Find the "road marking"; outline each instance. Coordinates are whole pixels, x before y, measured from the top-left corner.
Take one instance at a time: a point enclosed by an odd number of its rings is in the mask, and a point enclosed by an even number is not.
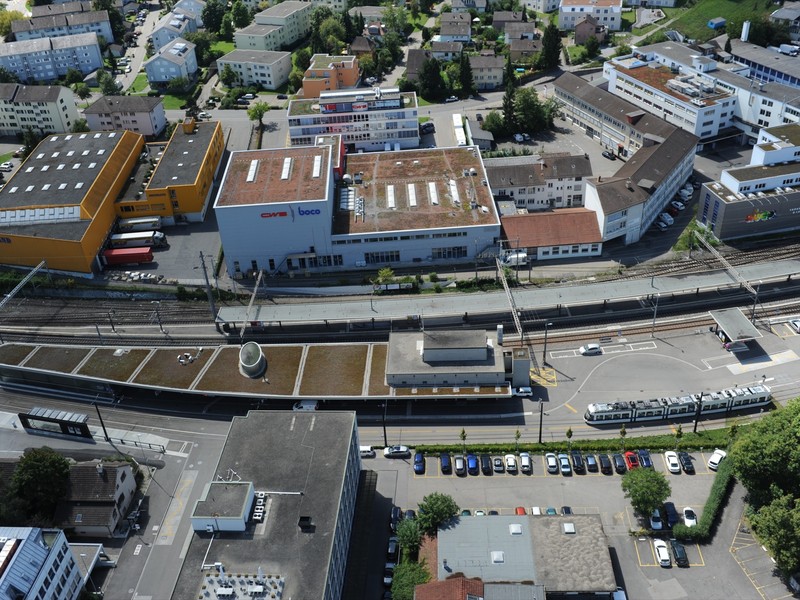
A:
[[[133,554],[135,556],[139,555],[141,551],[143,546],[142,544],[138,544],[135,548]]]
[[[579,412],[568,403],[566,403],[562,406],[564,406],[574,413],[575,413]]]
[[[186,470],[181,476],[161,527],[161,534],[156,541],[156,545],[170,545],[173,543],[185,509],[187,501],[197,477],[199,471],[193,470]]]

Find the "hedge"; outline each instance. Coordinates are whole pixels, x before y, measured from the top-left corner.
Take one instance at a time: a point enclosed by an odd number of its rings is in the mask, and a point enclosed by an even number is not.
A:
[[[715,479],[697,525],[693,527],[687,527],[682,524],[676,524],[673,528],[673,535],[679,539],[700,542],[709,542],[713,537],[722,510],[726,504],[734,482],[734,476],[732,462],[728,459],[720,463]]]

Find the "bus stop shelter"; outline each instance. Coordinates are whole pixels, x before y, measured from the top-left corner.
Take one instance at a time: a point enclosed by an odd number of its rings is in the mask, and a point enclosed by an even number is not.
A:
[[[746,349],[746,342],[763,337],[763,335],[751,322],[743,313],[740,308],[729,308],[709,312],[710,316],[714,319],[716,326],[712,328],[714,332],[720,339],[728,350]]]

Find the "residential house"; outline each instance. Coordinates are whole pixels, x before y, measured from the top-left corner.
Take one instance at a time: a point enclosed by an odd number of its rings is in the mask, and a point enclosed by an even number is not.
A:
[[[198,67],[195,52],[195,45],[181,38],[177,38],[164,46],[153,56],[143,64],[149,85],[157,87],[166,87],[172,79],[181,77],[190,82],[194,81],[197,75]]]
[[[460,42],[449,42],[439,41],[437,42],[431,42],[431,55],[435,58],[442,61],[451,61],[459,59],[463,50],[463,44]]]
[[[71,89],[65,86],[27,85],[12,83],[0,83],[0,136],[21,136],[28,127],[45,135],[69,132],[79,118],[74,95]]]
[[[487,0],[452,0],[452,13],[469,13],[470,10],[474,10],[480,14],[486,12],[487,4]]]
[[[414,600],[464,600],[472,598],[484,598],[484,583],[479,579],[468,579],[463,576],[456,576],[440,581],[434,581],[424,584],[416,585],[414,592]]]
[[[466,118],[465,121],[465,130],[469,140],[481,150],[488,151],[492,149],[494,145],[494,137],[492,133],[481,128],[480,123]]]
[[[287,82],[292,66],[290,53],[286,52],[246,50],[235,50],[216,60],[220,72],[228,65],[238,76],[241,85],[246,86],[261,85],[266,89],[275,90]]]
[[[319,97],[320,92],[356,87],[360,79],[359,60],[354,56],[333,56],[321,54],[314,54],[311,59],[309,67],[304,74],[302,87],[303,91],[303,97],[308,98]]]
[[[0,44],[0,66],[17,76],[21,82],[39,83],[48,82],[64,77],[69,69],[77,69],[84,75],[95,71],[103,66],[103,61],[97,35],[92,32],[52,38],[44,38]]]
[[[603,236],[600,231],[595,213],[585,208],[566,208],[556,210],[506,216],[501,217],[501,228],[508,247],[527,253],[529,258],[537,260],[564,259],[598,256],[602,255]]]
[[[622,24],[621,20],[623,0],[561,0],[559,8],[559,29],[569,31],[574,30],[576,24],[587,15],[593,16],[599,25],[606,26],[609,31],[620,31]]]
[[[408,53],[406,61],[406,71],[405,76],[408,81],[416,81],[418,78],[424,63],[433,57],[432,51],[421,49],[413,48],[408,50]]]
[[[502,34],[505,30],[505,26],[509,23],[519,23],[523,22],[522,13],[518,11],[495,11],[493,15],[492,27]]]
[[[349,9],[348,14],[353,18],[360,14],[364,18],[365,22],[382,20],[383,14],[385,10],[384,6],[366,6],[357,6]]]
[[[83,111],[84,116],[91,131],[114,131],[123,129],[133,131],[152,139],[160,135],[166,127],[167,121],[162,99],[157,97],[126,95],[122,96],[103,96]]]
[[[284,27],[276,25],[266,25],[253,23],[242,29],[234,32],[234,41],[236,49],[243,50],[270,51],[280,51],[286,44]]]
[[[196,32],[197,30],[197,24],[193,18],[186,14],[178,12],[172,12],[167,14],[155,25],[151,35],[154,51],[157,52],[176,39],[183,38],[186,34]]]
[[[510,42],[509,47],[510,57],[512,61],[519,61],[533,57],[541,51],[541,45],[538,41],[527,39],[515,39]]]
[[[97,537],[111,537],[126,517],[137,489],[133,468],[127,461],[109,462],[94,460],[70,466],[67,490],[63,498],[59,499],[55,513],[54,522],[60,529],[67,530],[74,536]]]
[[[505,24],[504,38],[506,44],[510,44],[514,40],[522,40],[520,39],[534,40],[538,38],[538,35],[535,23],[528,21],[530,22],[513,22]]]
[[[363,35],[372,39],[378,42],[380,42],[386,32],[386,28],[380,20],[373,20],[365,23],[365,26],[363,31]]]
[[[202,13],[206,3],[204,0],[179,0],[173,5],[173,10],[176,10],[193,17],[198,27],[202,28],[204,25],[202,18]]]
[[[541,13],[547,13],[555,11],[559,8],[560,0],[526,0],[526,4],[529,8],[529,12],[531,10]]]
[[[112,42],[114,38],[107,10],[62,14],[54,14],[11,21],[11,30],[16,40],[21,41],[33,39],[58,37],[77,34],[93,32],[102,37],[108,42]]]
[[[34,5],[30,6],[31,14],[32,17],[37,17],[68,14],[82,12],[89,12],[94,11],[91,0],[73,0],[68,2],[57,4]]]
[[[351,43],[349,47],[349,53],[360,59],[364,56],[371,56],[374,54],[376,46],[374,41],[367,37],[363,36],[356,36]]]
[[[598,24],[596,18],[591,15],[585,15],[575,26],[574,44],[579,45],[583,45],[592,37],[596,38],[599,43],[604,43],[607,35],[607,29],[605,25]]]
[[[314,7],[313,3],[294,0],[288,0],[274,5],[256,14],[254,18],[255,23],[261,25],[273,25],[281,27],[282,44],[287,47],[307,37],[310,33],[310,18]]]
[[[463,22],[446,22],[442,23],[439,34],[434,36],[433,41],[471,43],[471,25],[468,20]]]
[[[469,60],[472,71],[474,84],[477,90],[492,90],[503,86],[505,64],[505,60],[502,56],[492,55],[470,55]]]

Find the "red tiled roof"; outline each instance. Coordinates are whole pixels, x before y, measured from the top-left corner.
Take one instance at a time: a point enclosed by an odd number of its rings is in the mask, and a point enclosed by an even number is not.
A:
[[[583,208],[569,208],[552,211],[533,213],[522,215],[512,215],[501,218],[501,225],[505,238],[509,240],[519,241],[519,247],[528,248],[575,244],[601,243],[602,239],[594,211]]]
[[[440,581],[415,586],[414,600],[466,600],[468,594],[479,596],[483,596],[484,590],[484,585],[482,581],[478,579],[468,579],[462,576]]]

